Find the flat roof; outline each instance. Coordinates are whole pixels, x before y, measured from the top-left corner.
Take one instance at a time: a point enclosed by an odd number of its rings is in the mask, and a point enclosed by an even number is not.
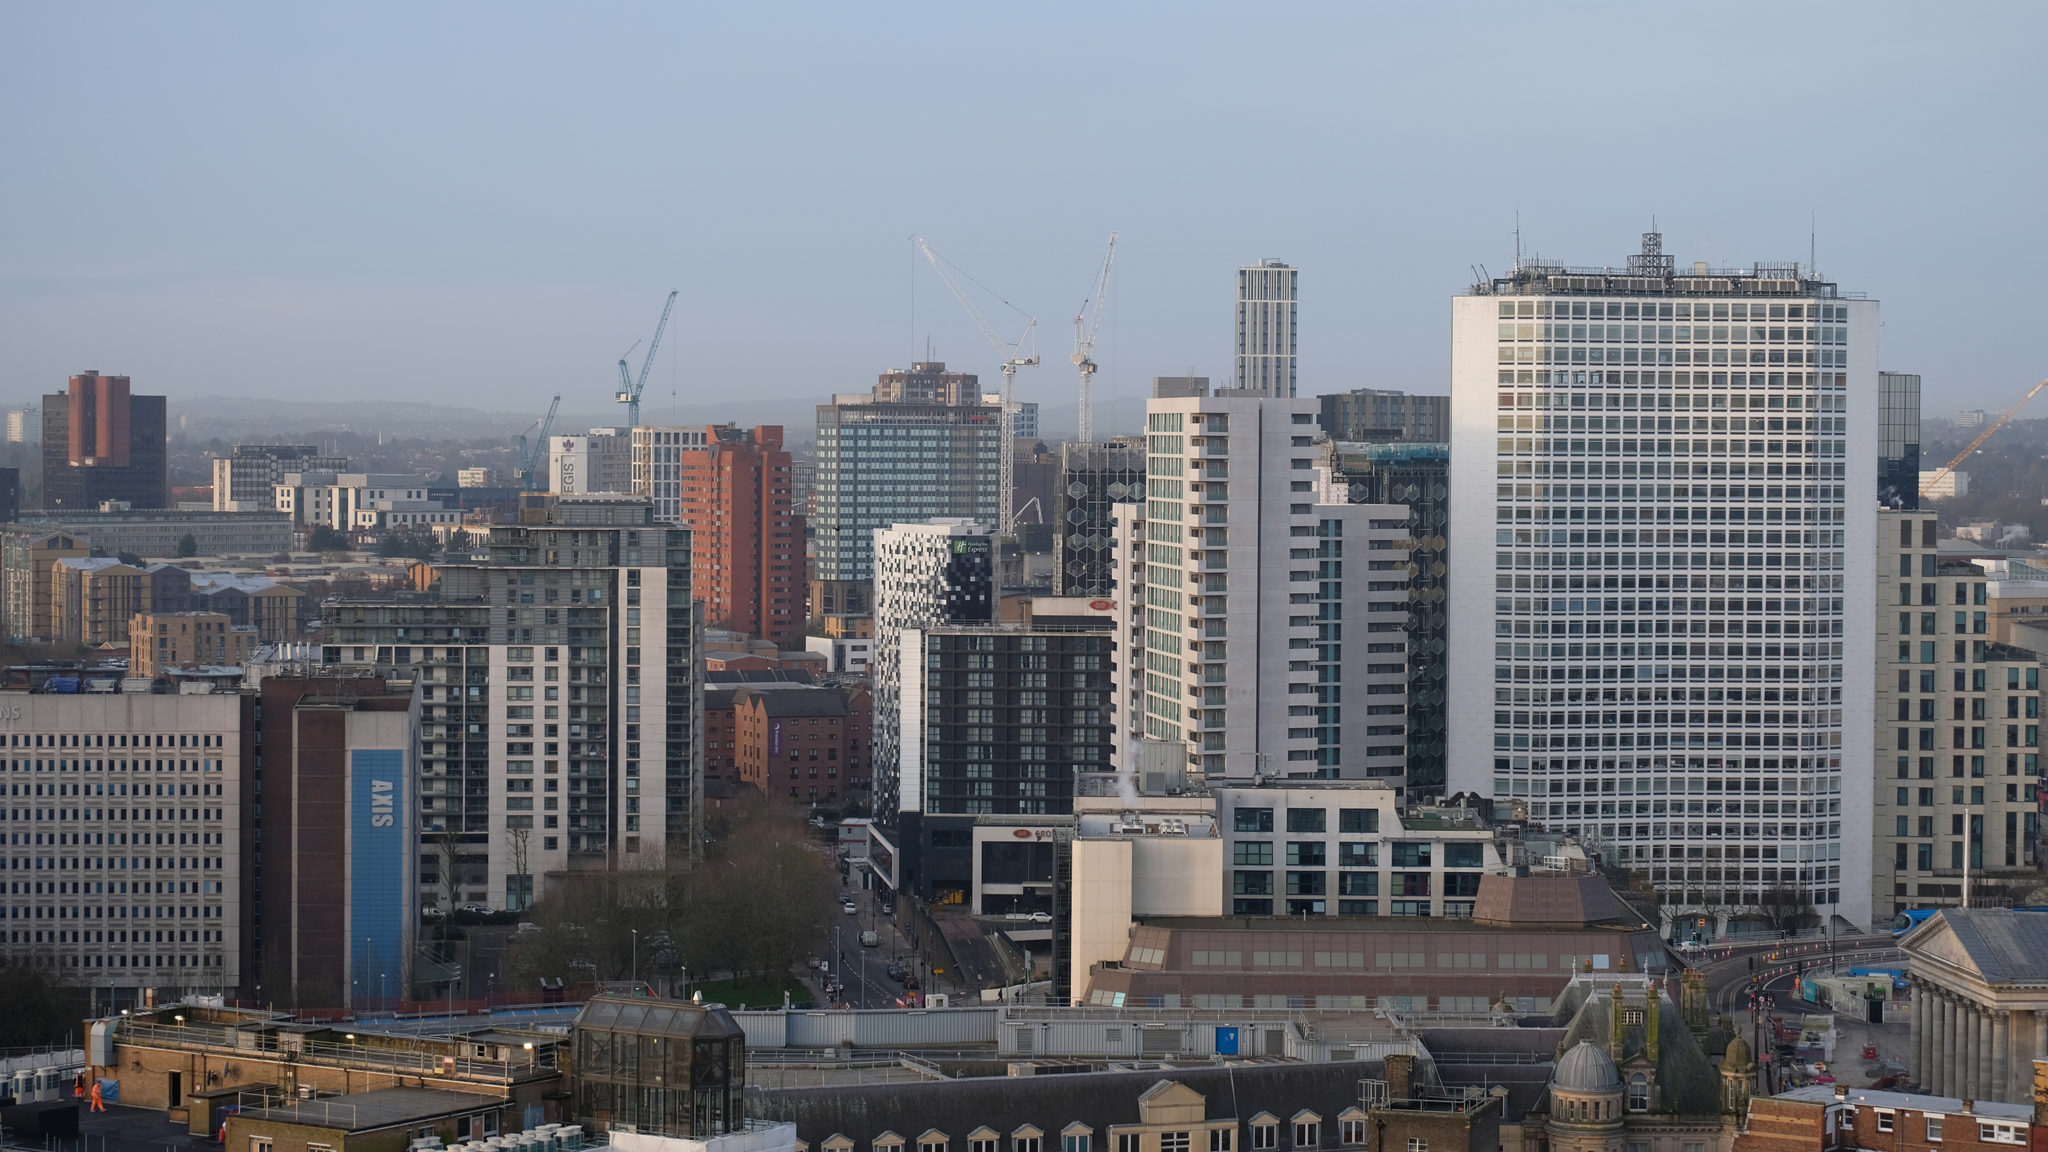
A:
[[[359,1093],[302,1100],[283,1100],[272,1106],[244,1109],[241,1114],[250,1118],[328,1128],[344,1128],[355,1133],[504,1106],[508,1099],[478,1094],[435,1089],[395,1087]]]
[[[1972,1115],[1997,1120],[2030,1123],[2033,1115],[2033,1106],[1981,1100],[1973,1101],[1967,1110],[1961,1098],[1882,1091],[1851,1089],[1841,1103],[1882,1108],[1907,1109],[1946,1115]],[[1823,1104],[1839,1102],[1832,1085],[1815,1084],[1780,1092],[1771,1098]]]

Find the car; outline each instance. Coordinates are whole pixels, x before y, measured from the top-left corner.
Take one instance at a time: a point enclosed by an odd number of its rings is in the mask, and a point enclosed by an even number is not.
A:
[[[920,982],[915,974],[908,974],[903,982],[906,990],[914,991],[920,989]]]
[[[895,915],[895,905],[890,902],[884,902],[881,906],[882,915],[891,916]]]
[[[493,915],[493,909],[486,905],[478,903],[466,903],[458,906],[458,911],[480,915]]]
[[[428,905],[421,909],[422,919],[436,920],[444,918],[445,914],[441,909],[436,906]]]
[[[1705,946],[1699,941],[1690,939],[1679,943],[1678,950],[1681,954],[1692,956],[1699,955],[1705,951]]]
[[[856,915],[858,910],[856,905],[849,900],[842,905],[842,912],[847,915]]]
[[[903,982],[907,975],[907,969],[900,963],[891,962],[886,969],[886,974],[889,979],[899,982]]]
[[[859,940],[860,944],[865,947],[878,947],[880,943],[879,936],[877,932],[873,930],[862,931]]]

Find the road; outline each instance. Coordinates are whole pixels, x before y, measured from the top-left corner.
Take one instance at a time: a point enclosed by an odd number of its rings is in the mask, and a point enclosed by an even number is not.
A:
[[[1892,967],[1902,964],[1902,957],[1888,934],[1836,939],[1831,954],[1826,945],[1810,941],[1796,941],[1712,950],[1708,960],[1690,966],[1707,972],[1709,1001],[1713,1013],[1733,1016],[1738,1032],[1748,1038],[1774,1079],[1779,1072],[1770,1058],[1773,1046],[1763,1042],[1756,1015],[1749,1007],[1753,979],[1765,1013],[1792,1019],[1812,1011],[1826,1012],[1793,996],[1794,979],[1802,970],[1845,971],[1852,966]],[[1844,1017],[1843,1042],[1848,1044],[1851,1030],[1860,1038],[1879,1029],[1901,1030],[1904,1025],[1849,1025]],[[1847,1078],[1852,1062],[1837,1045],[1837,1071]],[[1888,1053],[1903,1058],[1904,1052],[1889,1052],[1892,1047],[1904,1048],[1903,1043],[1885,1042]]]
[[[914,969],[917,963],[909,942],[879,907],[886,892],[854,889],[849,892],[857,912],[850,916],[835,908],[833,929],[817,953],[828,961],[830,973],[844,985],[845,992],[833,1002],[843,1001],[855,1008],[893,1008],[896,998],[907,993],[905,987],[887,977],[887,966],[894,960]],[[881,942],[875,947],[864,947],[858,942],[863,931],[876,931]],[[928,974],[920,971],[918,975],[928,983]],[[812,983],[820,983],[814,970]]]

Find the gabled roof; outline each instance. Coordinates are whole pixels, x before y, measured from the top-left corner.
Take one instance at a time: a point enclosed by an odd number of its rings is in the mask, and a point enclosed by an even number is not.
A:
[[[1927,919],[1901,941],[1901,947],[1914,962],[1927,961],[1972,972],[1989,984],[2048,984],[2048,913],[1998,909],[1971,909],[1949,908]]]

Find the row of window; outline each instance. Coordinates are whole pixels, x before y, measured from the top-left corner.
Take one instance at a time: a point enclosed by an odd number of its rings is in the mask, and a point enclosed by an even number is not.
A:
[[[1847,322],[1848,306],[1814,302],[1782,303],[1706,301],[1648,302],[1626,301],[1504,300],[1499,303],[1499,315],[1501,319],[1533,318],[1690,319],[1822,320],[1833,322]]]
[[[1003,1152],[1007,1142],[1007,1152],[1041,1152],[1043,1132],[1029,1124],[1016,1130],[1006,1139],[984,1127],[968,1135],[965,1152]],[[1250,1152],[1272,1152],[1280,1147],[1281,1123],[1269,1114],[1261,1113],[1248,1123]],[[1304,1109],[1291,1120],[1292,1149],[1304,1149],[1321,1147],[1321,1117]],[[1339,1115],[1340,1143],[1361,1148],[1367,1143],[1366,1116],[1354,1107]],[[1061,1129],[1060,1152],[1098,1152],[1093,1128],[1076,1123]],[[1114,1140],[1116,1152],[1144,1152],[1147,1133],[1130,1125],[1111,1126],[1107,1135]],[[1158,1152],[1195,1152],[1193,1130],[1157,1131],[1153,1147]],[[1207,1127],[1204,1139],[1208,1152],[1233,1152],[1236,1125]],[[951,1141],[945,1133],[928,1131],[916,1139],[916,1152],[948,1152]],[[870,1152],[905,1152],[908,1140],[887,1131],[870,1141]],[[820,1142],[820,1152],[853,1152],[854,1141],[836,1134]],[[1430,1152],[1427,1138],[1408,1138],[1405,1152]],[[798,1152],[810,1152],[806,1143],[797,1143]],[[250,1152],[268,1152],[268,1139],[264,1147]]]

